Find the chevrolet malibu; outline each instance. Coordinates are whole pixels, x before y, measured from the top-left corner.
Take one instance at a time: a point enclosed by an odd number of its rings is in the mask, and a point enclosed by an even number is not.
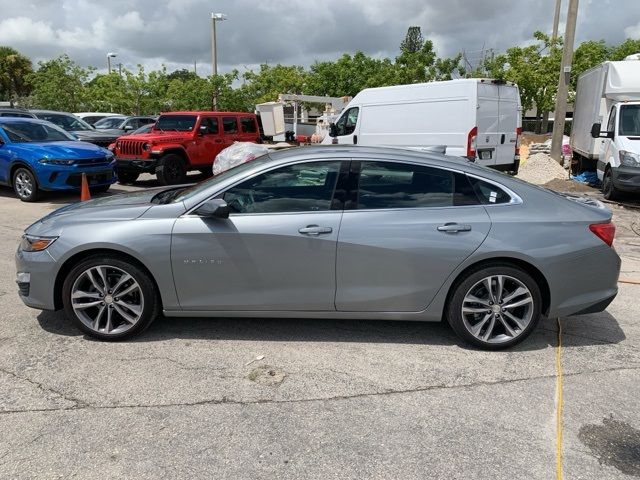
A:
[[[167,187],[97,199],[60,208],[27,228],[16,255],[19,295],[29,307],[50,310],[64,309],[70,321],[86,334],[104,340],[120,340],[141,333],[161,312],[171,317],[271,317],[446,321],[464,341],[487,350],[511,347],[529,335],[543,316],[555,317],[602,311],[616,297],[620,260],[612,246],[615,229],[610,211],[597,201],[557,194],[459,159],[398,149],[346,146],[295,148],[265,155],[194,186]]]

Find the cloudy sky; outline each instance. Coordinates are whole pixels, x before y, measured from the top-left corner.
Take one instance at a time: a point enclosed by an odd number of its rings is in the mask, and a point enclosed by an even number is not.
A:
[[[219,71],[254,69],[262,62],[309,65],[316,60],[334,59],[344,52],[363,51],[373,55],[394,57],[407,28],[412,25],[421,26],[424,36],[433,40],[439,55],[450,56],[464,49],[473,60],[481,48],[492,48],[499,52],[512,45],[526,43],[534,30],[551,31],[555,0],[196,0],[0,0],[0,45],[10,45],[37,61],[66,53],[81,64],[106,69],[106,52],[113,51],[118,53],[117,61],[129,67],[139,63],[150,69],[166,64],[169,71],[179,68],[192,68],[196,60],[199,74],[211,73],[210,12],[226,13],[229,19],[218,24]],[[608,43],[618,43],[627,38],[640,38],[640,0],[580,0],[577,41],[605,39]],[[563,0],[561,27],[563,31],[568,0]]]

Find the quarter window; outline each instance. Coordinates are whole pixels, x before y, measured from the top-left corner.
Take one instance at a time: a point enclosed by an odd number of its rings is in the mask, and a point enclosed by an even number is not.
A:
[[[468,177],[470,182],[472,185],[477,196],[480,200],[482,204],[490,205],[493,204],[501,204],[510,203],[512,199],[510,195],[500,188],[493,184],[472,177]]]
[[[465,175],[460,174],[446,170],[426,166],[389,162],[362,162],[360,170],[358,194],[358,209],[418,208],[431,207],[445,207],[465,205],[475,205],[479,203]]]
[[[251,117],[241,117],[240,120],[241,125],[242,133],[256,133],[257,131],[256,125],[254,119]]]
[[[272,213],[314,211],[326,211],[331,209],[331,204],[341,165],[341,161],[330,161],[328,162],[314,162],[298,164],[282,167],[272,171],[264,173],[246,181],[226,191],[223,196],[233,213]]]
[[[223,117],[223,123],[224,133],[231,134],[238,133],[238,130],[237,121],[236,117]]]

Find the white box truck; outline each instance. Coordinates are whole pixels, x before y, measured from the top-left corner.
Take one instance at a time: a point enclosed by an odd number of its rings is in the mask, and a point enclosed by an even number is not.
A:
[[[348,144],[392,146],[431,151],[440,146],[449,155],[466,157],[483,165],[506,171],[517,172],[519,165],[519,149],[521,130],[521,107],[518,86],[511,83],[488,79],[458,79],[445,81],[365,89],[358,93],[345,108],[341,116],[331,128],[331,135],[322,139],[324,144]]]
[[[615,199],[622,192],[631,192],[640,193],[640,54],[628,56],[624,61],[605,62],[584,72],[578,79],[570,144],[577,170],[586,170],[596,168],[598,177],[602,181],[604,197],[608,199]]]

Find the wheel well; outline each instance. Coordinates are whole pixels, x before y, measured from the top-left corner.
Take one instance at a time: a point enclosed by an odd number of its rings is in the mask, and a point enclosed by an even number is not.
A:
[[[480,261],[467,267],[461,272],[457,276],[451,286],[448,293],[445,305],[445,311],[457,285],[466,275],[470,271],[486,266],[499,264],[500,265],[509,265],[517,267],[528,273],[536,282],[540,289],[543,304],[541,310],[544,315],[548,313],[550,305],[550,289],[547,280],[540,270],[531,264],[522,260],[509,257],[499,257]]]
[[[162,302],[161,294],[155,279],[143,263],[133,256],[116,250],[108,249],[94,249],[92,250],[87,250],[77,253],[65,261],[58,272],[54,285],[54,305],[56,310],[63,309],[62,296],[62,289],[65,279],[71,270],[81,261],[89,256],[102,254],[116,257],[124,261],[134,264],[148,274],[156,290],[160,302]]]
[[[160,159],[161,159],[167,155],[172,154],[176,155],[180,157],[184,165],[187,166],[189,164],[187,155],[185,151],[181,149],[177,148],[174,148],[163,151],[163,152],[160,157]]]
[[[14,174],[17,169],[22,167],[28,169],[33,175],[36,182],[37,183],[38,181],[37,176],[32,168],[26,163],[22,161],[15,161],[11,166],[9,174],[8,182],[9,186],[13,186],[13,178]]]

